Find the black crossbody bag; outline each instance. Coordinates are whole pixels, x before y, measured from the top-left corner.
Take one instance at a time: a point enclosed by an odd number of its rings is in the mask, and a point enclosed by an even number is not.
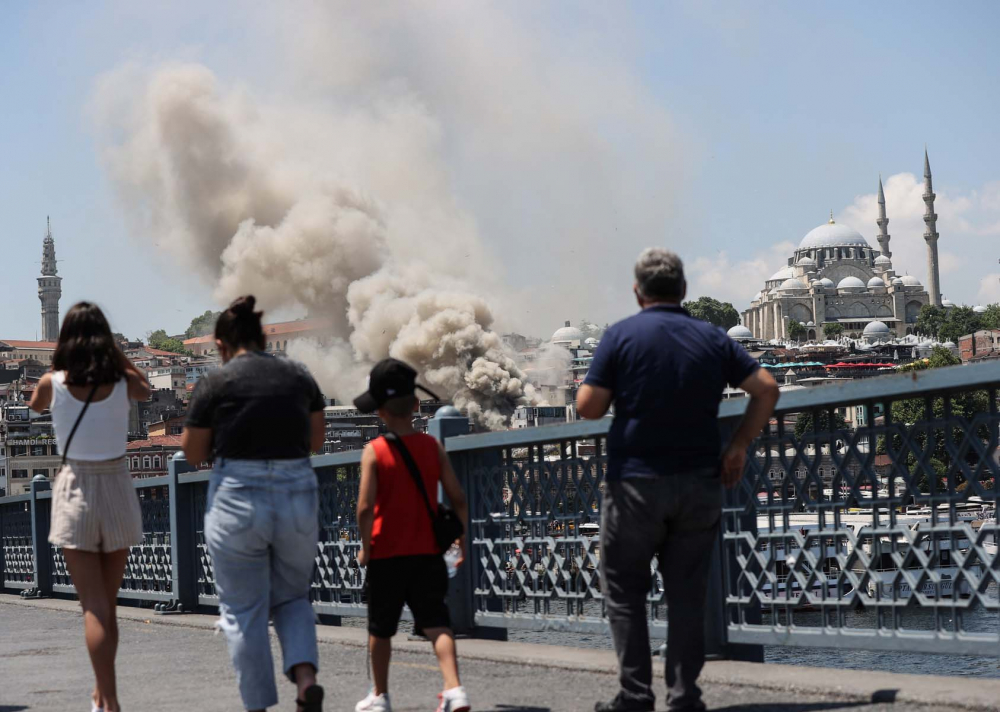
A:
[[[99,387],[96,383],[91,390],[80,412],[68,437],[65,445],[62,449],[62,466],[65,466],[70,445],[81,422]]]
[[[454,542],[464,534],[464,526],[455,512],[439,502],[436,515],[431,505],[419,468],[401,439],[396,433],[389,432],[384,435],[386,441],[396,447],[421,495],[432,523],[432,527],[436,543],[442,553],[448,550]]]

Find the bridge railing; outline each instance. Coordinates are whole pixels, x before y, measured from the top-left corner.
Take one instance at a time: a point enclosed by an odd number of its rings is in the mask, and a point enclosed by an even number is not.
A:
[[[1000,640],[997,589],[1000,580],[995,515],[998,454],[1000,363],[933,370],[784,393],[770,428],[750,448],[743,482],[727,494],[709,594],[708,648],[717,654],[758,656],[763,644],[812,645],[992,654]],[[470,509],[469,557],[451,584],[450,605],[455,628],[474,635],[509,629],[605,633],[607,624],[599,576],[599,529],[610,419],[469,436],[467,420],[443,410],[431,423],[431,433],[443,441],[468,496]],[[193,472],[180,456],[173,457],[168,476],[134,482],[143,510],[144,542],[131,550],[122,597],[151,603],[164,613],[218,605],[211,560],[204,543],[203,522],[211,471]],[[363,569],[355,564],[360,545],[355,514],[360,473],[360,451],[314,457],[320,489],[320,537],[311,596],[318,612],[331,617],[366,615]],[[38,481],[29,494],[0,499],[0,571],[3,587],[36,596],[74,593],[60,552],[47,544],[50,495],[47,481]],[[661,634],[667,622],[662,577],[653,561],[646,607],[650,627]],[[746,401],[732,400],[719,407],[724,432],[733,429],[741,418]]]

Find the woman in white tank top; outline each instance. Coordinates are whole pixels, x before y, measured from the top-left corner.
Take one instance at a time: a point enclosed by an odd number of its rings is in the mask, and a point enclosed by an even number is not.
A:
[[[53,372],[42,376],[30,405],[38,413],[50,408],[57,442],[64,459],[53,486],[49,543],[61,548],[84,613],[86,642],[95,673],[96,682],[91,712],[119,712],[114,668],[118,641],[116,603],[130,547],[142,542],[141,510],[125,460],[129,400],[146,400],[151,392],[147,379],[118,349],[107,321],[99,307],[82,301],[66,313],[53,359]]]

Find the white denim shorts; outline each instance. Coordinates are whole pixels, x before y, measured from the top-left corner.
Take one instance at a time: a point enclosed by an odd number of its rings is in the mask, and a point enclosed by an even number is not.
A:
[[[142,543],[143,533],[141,511],[137,494],[124,457],[113,460],[99,461],[69,460],[58,472],[53,487],[49,542],[55,546],[93,552],[110,552],[128,548]]]

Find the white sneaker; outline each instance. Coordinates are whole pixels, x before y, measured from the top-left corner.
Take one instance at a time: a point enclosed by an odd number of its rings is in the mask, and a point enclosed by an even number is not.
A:
[[[97,706],[92,700],[92,708],[91,712],[104,712],[103,708]]]
[[[355,712],[391,712],[391,703],[388,693],[384,693],[376,696],[373,688],[365,698],[356,704]]]
[[[464,687],[460,686],[443,692],[438,695],[440,701],[437,712],[467,712],[471,709],[468,697]]]

